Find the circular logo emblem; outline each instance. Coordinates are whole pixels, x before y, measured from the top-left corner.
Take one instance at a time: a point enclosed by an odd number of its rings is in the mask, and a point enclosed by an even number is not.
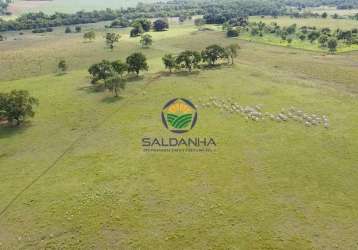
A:
[[[174,133],[183,133],[187,132],[192,129],[195,125],[198,117],[197,110],[193,103],[186,99],[182,98],[175,98],[166,103],[162,110],[161,116],[164,126],[169,130]]]

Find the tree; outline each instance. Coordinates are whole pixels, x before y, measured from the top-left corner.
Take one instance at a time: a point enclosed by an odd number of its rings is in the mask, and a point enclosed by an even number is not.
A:
[[[304,41],[306,39],[306,35],[302,33],[300,33],[299,35],[298,33],[298,38],[302,41]]]
[[[195,26],[199,27],[199,30],[204,24],[205,26],[205,20],[202,18],[197,18],[199,19],[195,19],[194,22]]]
[[[107,46],[112,50],[114,49],[114,45],[116,42],[117,44],[120,38],[120,35],[115,33],[106,33],[106,36],[105,37]]]
[[[321,16],[323,18],[327,18],[328,14],[325,12],[323,12]]]
[[[143,48],[147,48],[152,45],[153,42],[152,37],[152,36],[148,34],[145,34],[141,36],[140,44],[141,44]]]
[[[30,96],[29,92],[24,90],[14,90],[9,93],[0,93],[0,118],[6,120],[11,123],[17,126],[26,120],[27,117],[33,117],[35,114],[33,107],[39,103],[36,98]]]
[[[141,19],[137,19],[134,21],[133,21],[131,26],[134,28],[139,27],[137,28],[141,27],[142,28],[144,32],[148,32],[150,30],[151,26],[151,21],[147,19],[143,19],[145,18]]]
[[[311,31],[308,35],[307,37],[312,44],[316,39],[318,39],[320,35],[320,33],[318,31]]]
[[[61,59],[58,64],[58,68],[61,73],[65,73],[66,72],[68,68],[67,64],[65,60]]]
[[[70,27],[66,27],[65,32],[66,33],[72,33],[72,31]]]
[[[83,39],[84,38],[86,40],[91,41],[95,39],[96,35],[97,34],[93,31],[91,31],[84,33]]]
[[[338,44],[336,39],[334,38],[332,38],[328,40],[327,45],[329,49],[330,52],[334,53],[336,50],[336,48]]]
[[[185,51],[180,53],[179,55],[176,59],[176,65],[180,68],[185,68],[189,70],[189,72],[191,72],[193,68],[199,68],[199,64],[202,60],[200,53],[196,51],[187,50]]]
[[[0,34],[0,42],[3,41],[7,40],[6,39],[6,37]]]
[[[225,57],[225,49],[218,45],[214,44],[214,45],[209,46],[204,49],[201,54],[203,61],[208,62],[209,65],[214,65],[217,60]]]
[[[228,28],[227,34],[226,32],[227,37],[238,37],[239,35],[239,31],[236,29],[230,28],[229,30]]]
[[[110,77],[108,77],[105,81],[105,86],[106,88],[114,93],[115,97],[118,97],[118,93],[120,90],[124,90],[126,85],[125,79],[124,79],[119,75],[114,72],[113,71]]]
[[[115,72],[116,73],[122,77],[125,72],[128,71],[128,66],[127,64],[122,62],[121,60],[118,60],[113,62],[112,61],[111,65],[113,69]]]
[[[231,64],[234,64],[234,60],[237,56],[238,55],[238,51],[240,48],[241,47],[237,44],[232,44],[228,46],[225,49],[227,57],[231,59]]]
[[[76,26],[75,29],[76,33],[80,33],[82,30],[81,26]]]
[[[140,71],[143,70],[144,70],[148,71],[149,67],[147,63],[147,60],[145,56],[141,53],[134,53],[127,57],[126,61],[128,66],[128,72],[135,72],[137,75],[138,76]]]
[[[320,42],[321,47],[326,47],[326,43],[328,42],[328,36],[324,34],[320,36],[318,40],[319,44]]]
[[[141,25],[140,25],[136,27],[135,26],[132,30],[131,28],[130,35],[130,37],[136,37],[143,33],[144,33],[144,31]]]
[[[112,67],[112,63],[106,60],[103,60],[102,62],[95,64],[91,65],[88,71],[90,74],[92,79],[91,82],[92,84],[96,84],[98,81],[103,80],[105,81],[108,78],[113,75],[112,74],[113,69]]]
[[[156,31],[164,31],[169,29],[169,27],[168,22],[162,19],[160,19],[156,20],[153,24],[153,29]]]
[[[172,69],[174,69],[176,65],[175,59],[176,60],[175,56],[174,56],[171,54],[166,54],[162,59],[162,60],[164,64],[166,69],[169,69],[170,73],[172,72]]]

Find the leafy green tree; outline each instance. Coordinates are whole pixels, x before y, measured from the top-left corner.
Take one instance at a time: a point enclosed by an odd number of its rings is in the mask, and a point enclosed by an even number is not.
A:
[[[153,41],[152,36],[148,34],[145,34],[141,36],[140,44],[141,44],[143,48],[147,48],[152,45]]]
[[[321,16],[323,18],[327,18],[328,15],[327,12],[323,12]]]
[[[175,56],[174,56],[171,54],[166,54],[162,59],[162,60],[164,64],[166,69],[169,69],[170,73],[172,73],[172,69],[174,69],[176,65],[176,60]]]
[[[234,60],[238,55],[238,51],[240,48],[241,47],[237,44],[232,44],[228,46],[225,49],[227,57],[231,59],[231,64],[234,64]]]
[[[80,26],[76,26],[75,29],[76,33],[80,33],[82,31],[82,27]]]
[[[302,33],[300,33],[299,32],[298,37],[301,41],[304,41],[306,39],[306,35]]]
[[[96,37],[96,33],[94,31],[90,31],[85,33],[84,32],[83,38],[86,40],[91,41],[95,39]]]
[[[214,65],[218,59],[221,59],[225,57],[225,49],[222,47],[218,45],[214,44],[214,45],[209,46],[204,49],[201,54],[201,56],[204,62],[208,62],[209,65]]]
[[[130,33],[130,37],[136,37],[143,33],[144,33],[144,31],[141,25],[139,25],[137,26],[132,29],[131,29]]]
[[[338,44],[336,39],[334,38],[330,38],[327,43],[327,45],[329,49],[330,52],[334,53],[336,50]]]
[[[105,80],[105,86],[106,88],[114,93],[115,97],[118,97],[118,92],[125,89],[126,83],[125,79],[118,74],[115,73],[115,72],[111,72],[113,73]]]
[[[237,37],[239,36],[239,32],[238,29],[236,29],[230,28],[227,32],[227,34],[226,32],[227,37]]]
[[[7,40],[6,39],[6,37],[0,34],[0,42],[3,41]]]
[[[153,29],[156,31],[164,31],[169,29],[169,25],[167,21],[162,19],[160,19],[156,20],[153,24]]]
[[[128,72],[135,72],[137,75],[138,76],[140,71],[143,70],[144,70],[148,71],[149,67],[147,63],[147,60],[145,56],[141,53],[134,53],[127,57],[126,61],[128,66]]]
[[[319,44],[320,42],[321,47],[326,47],[329,37],[326,35],[324,34],[320,36],[318,40]]]
[[[72,33],[72,31],[70,27],[66,27],[65,29],[65,33]]]
[[[91,65],[88,71],[91,76],[91,83],[94,84],[101,80],[105,80],[104,81],[112,75],[113,68],[112,67],[112,63],[106,60],[103,60],[102,62],[95,64]]]
[[[150,30],[151,26],[151,21],[147,19],[141,18],[142,19],[137,19],[133,21],[131,26],[134,28],[139,27],[137,28],[141,27],[142,28],[144,32],[148,32]]]
[[[120,36],[119,34],[115,33],[106,33],[106,36],[105,37],[107,46],[112,50],[114,49],[114,44],[119,42]]]
[[[9,93],[0,93],[0,118],[9,122],[17,126],[26,120],[27,117],[32,117],[36,114],[33,109],[35,105],[38,105],[38,100],[30,95],[28,91],[22,90],[14,90]]]
[[[120,60],[118,60],[113,62],[112,61],[111,65],[116,74],[117,74],[122,77],[123,77],[123,74],[128,71],[128,65]]]
[[[259,29],[255,27],[252,27],[250,33],[252,36],[255,36],[259,34]]]
[[[199,68],[199,64],[202,60],[200,53],[196,51],[187,50],[185,51],[180,53],[176,59],[176,63],[177,67],[181,68],[185,68],[189,70],[189,72],[191,72],[193,68]]]
[[[311,31],[308,35],[307,37],[311,43],[312,43],[320,37],[320,32],[316,31]]]
[[[67,71],[68,67],[66,61],[63,59],[61,59],[58,64],[58,68],[61,73],[65,73]]]

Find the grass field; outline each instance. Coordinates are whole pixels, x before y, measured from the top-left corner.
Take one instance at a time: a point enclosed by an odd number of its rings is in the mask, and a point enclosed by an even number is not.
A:
[[[17,0],[12,4],[10,5],[9,10],[15,15],[19,15],[28,12],[36,12],[41,11],[47,13],[53,13],[57,12],[72,13],[82,10],[87,10],[87,11],[104,9],[109,8],[115,9],[119,9],[122,7],[131,7],[135,6],[140,2],[144,3],[149,2],[156,2],[156,0],[140,0],[142,1],[134,0],[100,0],[102,1],[94,0],[78,0],[74,1],[68,0],[39,1]]]
[[[62,31],[43,37],[25,34],[22,40],[0,43],[0,91],[15,89],[26,89],[41,101],[36,117],[20,129],[0,128],[0,212],[4,209],[20,191],[25,190],[0,217],[0,248],[51,249],[294,249],[356,249],[358,245],[357,197],[358,127],[358,84],[358,51],[334,55],[226,38],[222,31],[197,31],[191,24],[173,26],[169,32],[153,33],[154,43],[151,49],[139,49],[138,40],[127,38],[125,29],[120,43],[114,52],[106,51],[102,37],[91,43],[84,43],[80,35],[62,35]],[[141,137],[146,136],[166,137],[174,135],[164,129],[160,119],[161,107],[173,97],[185,97],[197,104],[200,99],[212,96],[236,99],[242,105],[261,105],[271,113],[294,105],[310,113],[326,114],[330,120],[330,128],[304,126],[293,122],[281,123],[271,121],[251,122],[238,115],[220,112],[212,108],[198,109],[199,117],[197,125],[187,136],[213,136],[219,144],[215,153],[143,153],[141,147]],[[91,90],[86,70],[91,63],[106,59],[124,58],[132,52],[141,50],[149,58],[150,70],[142,77],[129,83],[121,98],[115,100],[109,92],[95,92]],[[176,53],[186,49],[201,49],[214,42],[223,45],[240,42],[241,50],[235,65],[186,74],[169,75],[163,72],[161,56],[169,52]],[[54,74],[57,57],[64,57],[69,62],[70,72],[61,76]]]
[[[345,19],[341,19],[325,18],[327,19],[319,18],[293,18],[286,16],[276,18],[268,17],[263,18],[259,17],[250,17],[249,20],[258,22],[261,21],[269,24],[275,21],[278,25],[283,26],[288,26],[294,23],[296,23],[298,27],[303,26],[315,26],[318,28],[323,28],[328,27],[332,29],[333,30],[339,28],[350,29],[357,28],[358,24],[358,20]]]

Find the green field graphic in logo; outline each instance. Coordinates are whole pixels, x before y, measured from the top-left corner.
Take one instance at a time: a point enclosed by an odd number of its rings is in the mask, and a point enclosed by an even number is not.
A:
[[[195,125],[197,120],[197,110],[195,106],[189,100],[182,98],[176,98],[171,100],[163,107],[161,117],[162,115],[162,121],[165,127],[172,132],[177,133],[183,133],[187,132],[192,129]]]

